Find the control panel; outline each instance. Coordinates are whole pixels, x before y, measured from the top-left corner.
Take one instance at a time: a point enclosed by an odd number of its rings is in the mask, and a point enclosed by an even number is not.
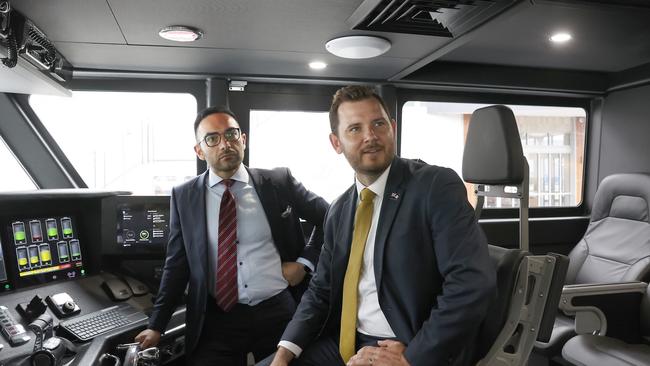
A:
[[[23,325],[19,324],[14,318],[9,311],[7,307],[3,306],[0,306],[0,329],[2,334],[5,338],[12,346],[17,346],[29,342],[31,338],[27,333]]]

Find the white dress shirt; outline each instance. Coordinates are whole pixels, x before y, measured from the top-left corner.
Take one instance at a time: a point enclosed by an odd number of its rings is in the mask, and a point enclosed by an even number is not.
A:
[[[357,331],[364,334],[380,338],[394,338],[395,335],[379,305],[377,291],[377,287],[374,269],[374,253],[376,233],[385,189],[390,168],[390,165],[380,176],[377,180],[367,187],[362,184],[358,179],[355,179],[357,192],[357,206],[360,201],[360,192],[365,188],[370,189],[376,196],[373,201],[373,214],[370,228],[364,251],[362,271],[360,276],[358,288],[358,298]],[[302,352],[302,348],[291,342],[285,340],[281,340],[278,345],[290,350],[298,358]]]
[[[376,194],[373,203],[373,212],[372,219],[364,251],[362,271],[360,276],[358,288],[358,298],[357,331],[364,334],[381,338],[394,338],[395,335],[380,307],[378,300],[376,279],[374,269],[374,255],[375,241],[379,218],[385,189],[390,168],[390,165],[375,182],[366,188],[358,179],[356,179],[357,197],[357,206],[360,201],[360,192],[365,188],[369,189]]]
[[[231,178],[234,182],[230,189],[235,198],[237,217],[237,274],[239,303],[250,305],[255,305],[283,291],[289,285],[282,275],[281,259],[273,240],[271,230],[263,207],[247,171],[241,164],[239,168]],[[210,171],[205,199],[208,241],[209,285],[209,292],[214,298],[216,289],[216,275],[217,271],[219,216],[220,204],[225,188],[225,184],[220,184],[223,179]]]

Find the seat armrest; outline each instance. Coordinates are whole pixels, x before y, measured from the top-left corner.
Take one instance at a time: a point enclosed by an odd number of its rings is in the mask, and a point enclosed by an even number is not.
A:
[[[599,306],[597,301],[591,302],[590,300],[600,297],[605,297],[608,299],[613,299],[631,294],[644,294],[648,287],[648,283],[635,281],[633,282],[590,284],[570,285],[566,285],[563,289],[559,307],[562,312],[570,316],[575,316],[575,330],[577,334],[590,334],[605,335],[608,329],[607,320],[605,313]],[[638,313],[638,305],[637,307],[635,313]],[[609,300],[613,302],[616,300]]]

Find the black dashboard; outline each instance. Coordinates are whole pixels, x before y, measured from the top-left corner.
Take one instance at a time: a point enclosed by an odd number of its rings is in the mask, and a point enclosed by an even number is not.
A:
[[[68,365],[98,364],[99,357],[119,343],[130,343],[136,333],[145,328],[147,315],[152,305],[162,268],[169,231],[169,196],[133,196],[120,192],[81,190],[44,190],[26,193],[0,194],[0,334],[0,365],[27,365],[33,352],[36,336],[29,326],[40,315],[50,316],[54,335],[74,342],[78,350],[73,354],[66,354]],[[98,333],[80,335],[73,332],[73,324],[115,307],[128,310],[130,316],[121,325]],[[172,362],[182,355],[182,332],[185,310],[181,308],[173,318],[165,341],[160,345],[164,355],[163,361]]]

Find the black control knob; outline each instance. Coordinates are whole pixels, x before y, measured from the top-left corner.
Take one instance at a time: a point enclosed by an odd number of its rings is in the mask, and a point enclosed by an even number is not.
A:
[[[66,301],[62,306],[61,308],[64,313],[69,313],[75,310],[76,305],[75,304],[73,301]]]

